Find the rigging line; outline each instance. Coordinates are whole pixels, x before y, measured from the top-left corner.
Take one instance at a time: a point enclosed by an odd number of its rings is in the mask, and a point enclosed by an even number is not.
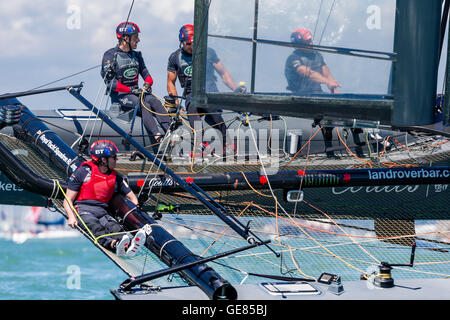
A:
[[[294,209],[293,212],[294,218],[296,217],[297,209],[297,208],[301,194],[301,191],[302,187],[305,177],[305,175],[302,175],[298,190],[297,200],[294,205]],[[307,155],[306,153],[306,159],[305,163],[303,167],[303,172],[305,172],[308,164],[310,152],[310,142],[308,145]],[[312,136],[312,126],[311,128],[310,137]]]
[[[142,192],[146,182],[152,170],[155,163],[155,161],[153,161],[145,179],[143,183],[139,192],[138,197],[140,196]],[[162,146],[164,142],[170,138],[171,133],[166,133],[166,134],[158,148],[157,154],[159,154]],[[163,158],[166,155],[170,142],[166,142],[165,147],[163,154]],[[154,173],[154,177],[155,179],[160,169],[162,162],[163,161],[160,161],[157,169]],[[155,211],[157,207],[159,202],[159,198],[157,198],[157,200],[155,204]],[[148,194],[150,195],[153,188],[153,185],[151,185]]]
[[[450,274],[444,274],[435,272],[420,270],[415,269],[411,268],[408,268],[396,267],[396,269],[401,270],[406,272],[415,273],[426,274],[431,275],[442,276],[447,278],[450,277]]]
[[[313,41],[315,40],[316,36],[316,32],[319,21],[320,16],[323,4],[323,0],[321,0],[321,1],[318,14],[315,25],[314,30],[313,37]],[[302,77],[300,81],[300,87],[302,87],[304,83],[305,82],[306,82],[307,77]],[[310,60],[309,60],[307,65],[305,66],[309,69],[311,66],[313,62]],[[320,41],[319,44],[320,46]]]
[[[442,232],[438,231],[433,231],[431,232],[427,232],[415,234],[407,235],[395,236],[389,237],[371,236],[353,235],[354,238],[370,239],[372,240],[366,240],[370,242],[379,240],[383,241],[384,240],[394,240],[398,239],[409,238],[428,235],[439,234]],[[293,221],[291,217],[288,216],[290,219],[283,217],[279,217],[286,222],[293,224],[297,226],[301,226],[307,229],[325,234],[333,235],[337,236],[346,237],[351,237],[345,234],[328,231],[310,226],[302,224],[298,222]],[[270,215],[275,217],[275,214],[263,208],[256,204],[253,204],[253,206]],[[342,243],[342,245],[349,244],[351,243]],[[337,246],[335,245],[327,245],[330,246]],[[323,246],[319,244],[320,248]],[[359,242],[362,243],[364,242]]]
[[[301,153],[306,146],[310,144],[313,138],[321,131],[323,127],[321,125],[318,130],[311,136],[307,142],[305,142],[305,143],[299,151],[297,151],[297,152],[288,163],[283,166],[282,168],[284,168],[290,165],[293,160]]]
[[[327,214],[323,211],[321,210],[309,203],[304,200],[301,201],[306,204],[312,208],[325,216],[335,225],[348,237],[349,237],[354,244],[355,244],[365,253],[379,264],[380,264],[380,261],[377,259],[365,249],[357,242],[355,241],[351,235],[350,235],[337,223]]]
[[[109,97],[111,92],[112,88],[113,81],[110,81],[109,90],[108,88],[107,94],[103,95],[100,104],[100,108],[98,108],[99,112],[97,113],[96,118],[99,118],[99,113],[102,105],[106,95],[107,96]],[[104,85],[107,74],[105,74],[105,75],[102,80],[103,80],[101,85],[100,86],[95,100],[94,101],[94,105],[96,105],[97,104],[100,91],[103,86],[102,83]],[[88,142],[90,145],[94,130],[96,126],[96,122],[95,121],[92,127]],[[125,26],[127,26],[132,9],[134,4],[134,0],[132,0],[132,3],[129,10]],[[88,121],[83,132],[83,136],[84,136],[87,126],[91,119],[91,115],[90,113]],[[102,120],[101,125],[99,132],[99,137],[104,123],[104,120],[103,122]],[[108,97],[106,103],[104,110],[106,111],[109,101]],[[80,142],[81,144],[81,140],[80,138]]]
[[[81,134],[79,146],[81,145],[81,141],[84,137],[85,136],[88,125],[91,121],[91,118],[93,114],[92,110],[89,114],[88,120],[86,121],[82,134]],[[96,96],[95,101],[94,99],[94,104],[97,104],[99,99],[100,93],[104,85],[104,81],[106,77],[106,73],[105,75],[100,83]],[[98,117],[98,114],[94,119],[95,122]],[[90,145],[91,138],[89,138],[89,143]],[[92,137],[92,133],[91,131],[91,135]]]
[[[204,256],[215,243],[221,238],[230,227],[231,226],[227,226],[223,231],[210,245],[200,256]],[[249,204],[238,214],[237,218],[238,218],[251,206],[253,202]]]
[[[350,154],[357,159],[363,162],[369,166],[371,169],[372,167],[372,166],[371,162],[365,160],[360,158],[352,152],[345,142],[344,141],[340,135],[338,126],[337,128],[336,126],[336,132],[339,139],[345,147]]]
[[[96,115],[96,119],[99,118],[100,110],[102,106],[106,95],[103,95],[100,101],[99,107],[98,109],[97,107],[98,111]],[[89,145],[91,144],[91,140],[97,123],[95,121],[91,129],[91,132],[89,136],[89,140],[88,141]],[[106,111],[106,105],[103,111]],[[103,119],[102,122],[103,124]]]
[[[152,171],[156,161],[152,161],[151,165],[149,169],[142,185],[138,194],[138,198],[140,196],[142,192],[146,182]],[[169,139],[171,134],[168,131],[159,145],[158,148],[157,153],[158,155],[164,142]],[[157,169],[152,173],[154,173],[154,177],[155,179],[159,172],[162,162],[160,162]],[[165,149],[163,155],[167,154],[167,149],[170,143],[166,142],[165,147]],[[150,196],[151,190],[152,192],[153,185],[151,185],[148,193]]]
[[[29,90],[30,91],[36,90],[49,85],[52,84],[56,83],[60,81],[65,80],[72,77],[83,73],[97,68],[101,66],[102,65],[98,65],[94,66],[84,70],[78,72],[64,77],[56,80],[39,86]]]
[[[336,0],[333,0],[333,2],[329,12],[329,14],[326,21],[324,28],[322,32],[321,37],[319,41],[319,45],[321,44],[324,34],[326,30],[326,28],[328,24],[332,11],[333,11]]]
[[[188,122],[181,117],[182,122],[193,132],[194,138],[193,147],[192,145],[191,159],[190,169],[192,173],[196,173],[194,169],[194,155],[196,143],[197,135],[196,137],[197,133],[196,130],[189,125]]]
[[[284,157],[288,156],[287,155],[286,150],[285,152],[286,146],[287,131],[287,126],[286,121],[283,117],[279,117],[283,120],[284,124],[284,131],[283,144],[282,148],[272,149],[271,145],[272,143],[272,137],[274,129],[273,128],[273,123],[272,114],[269,115],[270,119],[270,133],[267,141],[268,145],[268,149],[271,151],[281,151],[284,153]]]
[[[184,224],[169,220],[166,218],[161,218],[161,220],[159,221],[169,224],[171,224],[183,227],[193,232],[197,230],[196,232],[201,231],[214,234],[220,234],[216,231],[207,229],[186,224]],[[242,238],[241,237],[229,234],[227,237],[240,240]],[[208,234],[203,234],[203,235],[212,239],[214,237]],[[225,239],[223,244],[227,244],[229,245],[231,244],[225,242]],[[218,226],[222,227],[223,225],[222,224],[218,225]],[[191,221],[189,220],[183,220],[184,222],[187,221]],[[198,220],[196,221],[192,221],[194,222],[198,222]],[[236,248],[238,247],[233,247]]]
[[[128,233],[133,233],[139,231],[140,229],[133,230],[131,231],[127,231],[114,233],[99,235],[101,236],[95,237],[95,236],[85,223],[81,216],[78,212],[73,205],[73,204],[68,198],[61,185],[60,184],[59,180],[54,180],[62,193],[65,199],[69,205],[71,209],[76,215],[78,219],[82,224],[86,230],[88,232],[91,239],[90,240],[94,242],[94,244],[98,246],[98,239],[109,236],[118,235]],[[78,228],[80,228],[79,225]]]
[[[106,98],[106,104],[104,109],[105,113],[108,108],[109,104],[111,100],[109,97],[110,97],[111,92],[112,88],[112,84],[113,82],[111,81],[109,88],[105,94],[102,98]],[[99,131],[97,141],[101,136],[102,129],[103,127],[104,121],[102,120],[101,122]],[[103,99],[102,99],[102,103],[100,104],[103,104]]]
[[[233,111],[229,111],[227,112],[210,112],[204,113],[206,112],[198,113],[180,113],[181,116],[195,116],[193,115],[202,116],[210,115],[225,114],[230,114],[235,112]],[[167,112],[167,109],[165,105],[166,103],[165,99],[162,98],[157,95],[152,91],[151,95],[152,95],[156,98],[162,102],[163,106],[166,110]],[[158,113],[152,110],[146,109],[156,115],[168,116],[167,115],[171,116],[175,116],[177,114],[175,113],[168,113],[166,114]],[[141,103],[143,103],[142,100],[141,98]]]
[[[276,221],[277,234],[278,238],[278,242],[281,244],[280,238],[278,230],[278,207],[279,203],[277,198],[274,193],[271,186],[270,181],[268,178],[268,175],[264,165],[261,160],[261,156],[259,152],[259,150],[253,130],[253,129],[250,122],[248,120],[248,123],[253,141],[253,142],[255,146],[259,161],[263,170],[264,174],[267,179],[267,183],[270,190],[272,196],[275,201]],[[280,208],[284,211],[285,211],[283,207],[280,204]],[[248,119],[248,114],[247,116],[247,121]]]
[[[303,272],[298,265],[296,260],[293,254],[292,249],[290,245],[288,245],[288,247],[292,261],[293,261],[294,265],[296,268],[302,275],[312,279],[316,279],[315,277],[308,275]]]
[[[290,221],[296,225],[300,230],[323,249],[331,254],[331,255],[339,260],[348,266],[362,273],[364,273],[365,272],[361,270],[352,265],[344,260],[343,258],[332,252],[327,248],[321,244],[312,236],[308,233],[297,223],[293,220],[293,219],[281,205],[277,202],[277,206],[279,205],[281,210],[288,216]],[[273,190],[271,187],[269,179],[267,182],[273,197],[276,198],[273,192]],[[276,212],[276,219],[278,219],[278,215]],[[264,172],[265,170],[264,165],[263,168]],[[273,213],[269,213],[272,214],[273,216]]]
[[[317,18],[314,29],[313,36],[313,41],[315,40],[316,32],[318,24],[320,18],[321,12],[323,5],[323,0],[321,0],[318,13]]]
[[[134,0],[132,0],[132,3],[130,7],[126,21],[125,27],[126,26],[127,26],[131,12],[134,5]]]

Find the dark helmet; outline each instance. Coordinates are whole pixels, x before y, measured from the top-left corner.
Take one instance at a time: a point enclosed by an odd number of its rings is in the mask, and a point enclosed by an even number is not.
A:
[[[296,29],[291,35],[291,42],[293,43],[302,44],[306,44],[311,45],[312,43],[312,35],[310,31],[305,29]]]
[[[100,140],[95,142],[94,142],[91,147],[90,152],[91,157],[94,161],[98,161],[100,158],[105,157],[105,158],[116,155],[118,153],[118,149],[114,143],[108,140]]]
[[[181,42],[192,43],[194,39],[194,26],[190,24],[188,24],[183,26],[182,26],[179,32],[179,41]]]
[[[140,33],[140,29],[139,28],[135,23],[131,22],[123,22],[119,24],[116,29],[116,35],[119,40],[125,35],[129,35],[130,36],[134,34]]]

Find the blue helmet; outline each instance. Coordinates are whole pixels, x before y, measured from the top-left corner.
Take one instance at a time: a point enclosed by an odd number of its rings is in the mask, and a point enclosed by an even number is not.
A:
[[[108,140],[100,140],[93,143],[90,150],[90,155],[93,160],[96,161],[103,157],[107,158],[113,156],[117,155],[118,151],[118,149],[114,143]]]
[[[127,35],[131,36],[132,34],[136,34],[140,33],[140,29],[139,28],[135,23],[131,22],[123,22],[119,24],[116,29],[116,35],[119,40],[125,35]]]

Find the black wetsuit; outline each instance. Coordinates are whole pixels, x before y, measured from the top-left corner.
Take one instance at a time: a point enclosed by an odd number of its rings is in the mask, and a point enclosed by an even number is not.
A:
[[[108,204],[95,200],[82,200],[80,201],[75,201],[74,204],[81,218],[95,237],[107,234],[123,232],[123,227],[107,212]],[[79,192],[83,183],[88,182],[91,176],[91,168],[88,166],[81,166],[70,177],[67,188],[73,191]],[[115,191],[127,195],[131,190],[127,184],[119,174],[116,177]],[[114,240],[120,240],[123,235],[114,235],[106,237],[102,237],[98,239],[98,243],[104,247],[111,250],[110,243]],[[79,220],[79,226],[85,229],[83,223]]]
[[[288,84],[287,89],[295,94],[303,94],[322,93],[323,91],[320,84],[302,75],[298,74],[297,69],[301,66],[305,66],[318,73],[322,74],[322,67],[326,65],[322,55],[316,51],[308,51],[300,49],[296,49],[287,59],[285,65],[285,74]]]
[[[323,93],[320,83],[312,80],[308,77],[298,74],[297,69],[301,66],[305,66],[316,72],[322,74],[322,68],[326,65],[322,55],[316,51],[297,49],[287,58],[285,65],[285,74],[288,84],[287,89],[297,95],[306,94],[318,94]],[[332,132],[333,128],[329,127],[325,127],[321,130],[323,135],[326,149],[326,153],[328,157],[334,157],[334,151],[328,151],[327,149],[332,147]]]
[[[172,53],[169,58],[167,70],[176,73],[181,86],[184,90],[183,96],[186,98],[185,104],[188,115],[188,119],[191,127],[194,128],[194,123],[202,120],[198,113],[205,113],[205,121],[211,126],[215,125],[214,128],[219,130],[222,135],[222,139],[223,146],[225,146],[226,140],[226,126],[222,117],[217,111],[209,111],[203,108],[197,108],[190,103],[191,95],[192,62],[192,61],[192,56],[180,48]],[[206,92],[219,92],[216,83],[217,79],[214,73],[214,66],[212,66],[220,61],[212,48],[208,48],[207,55],[206,78]]]
[[[111,86],[110,94],[112,102],[119,102],[123,110],[127,111],[135,108],[139,103],[140,96],[131,93],[132,90],[138,88],[138,84],[139,74],[151,87],[153,80],[144,62],[141,52],[132,50],[128,52],[124,52],[117,46],[105,52],[103,57],[101,75],[104,78],[109,90]],[[145,127],[148,133],[151,138],[160,134],[155,120],[155,116],[165,133],[167,132],[171,121],[169,116],[156,115],[141,106],[138,113],[142,118]],[[159,114],[167,114],[160,101],[151,94],[146,94],[144,97],[144,103],[146,107]],[[114,77],[111,79],[105,76],[109,65],[112,68]]]

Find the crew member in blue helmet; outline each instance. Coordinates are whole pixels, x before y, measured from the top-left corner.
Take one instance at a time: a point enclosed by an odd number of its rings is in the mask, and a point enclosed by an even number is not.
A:
[[[192,59],[194,35],[194,25],[188,24],[181,27],[179,33],[180,48],[173,52],[168,59],[168,63],[167,90],[169,95],[177,96],[176,81],[178,79],[182,88],[184,89],[183,96],[186,100],[185,105],[188,115],[188,119],[191,127],[194,128],[195,121],[201,121],[201,116],[198,114],[205,114],[205,120],[208,124],[221,132],[222,137],[223,148],[234,148],[234,144],[226,146],[226,126],[220,113],[216,111],[209,111],[202,108],[198,108],[190,103],[191,95],[192,65]],[[236,85],[230,74],[225,68],[215,52],[212,48],[208,48],[207,55],[206,78],[206,92],[219,92],[216,83],[217,79],[214,72],[218,73],[225,85],[233,91],[237,92],[243,89]]]
[[[103,57],[101,75],[104,79],[110,92],[112,102],[119,102],[123,110],[127,111],[135,108],[140,102],[142,90],[138,87],[139,74],[144,79],[143,90],[147,93],[144,97],[144,103],[145,107],[140,106],[138,115],[142,116],[143,122],[153,144],[160,141],[163,135],[158,129],[155,117],[163,130],[165,135],[170,125],[170,118],[166,111],[159,100],[151,94],[152,90],[153,80],[145,64],[141,51],[135,51],[140,40],[139,36],[140,30],[136,24],[131,22],[123,22],[118,25],[116,29],[116,36],[119,42],[117,46],[106,51]]]
[[[288,84],[287,89],[297,95],[323,93],[321,85],[326,85],[330,92],[334,94],[339,93],[337,89],[341,86],[336,80],[331,73],[323,58],[322,54],[310,48],[297,48],[287,59],[285,65],[285,74]],[[291,35],[291,42],[294,43],[304,45],[312,45],[312,36],[311,32],[305,29],[296,29]]]
[[[143,230],[139,230],[131,241],[128,235],[116,234],[125,232],[122,227],[108,212],[108,204],[115,192],[123,193],[128,200],[138,206],[138,200],[136,196],[121,176],[115,170],[118,150],[114,143],[108,140],[101,140],[92,144],[90,151],[92,160],[84,162],[80,166],[70,177],[66,193],[66,198],[63,204],[68,217],[68,225],[73,228],[79,226],[89,233],[98,238],[98,243],[104,247],[120,256],[124,255],[132,258],[146,241],[146,234]],[[77,210],[78,216],[72,209],[72,205]],[[104,237],[99,237],[103,235],[109,235]],[[86,230],[85,224],[89,230]]]

